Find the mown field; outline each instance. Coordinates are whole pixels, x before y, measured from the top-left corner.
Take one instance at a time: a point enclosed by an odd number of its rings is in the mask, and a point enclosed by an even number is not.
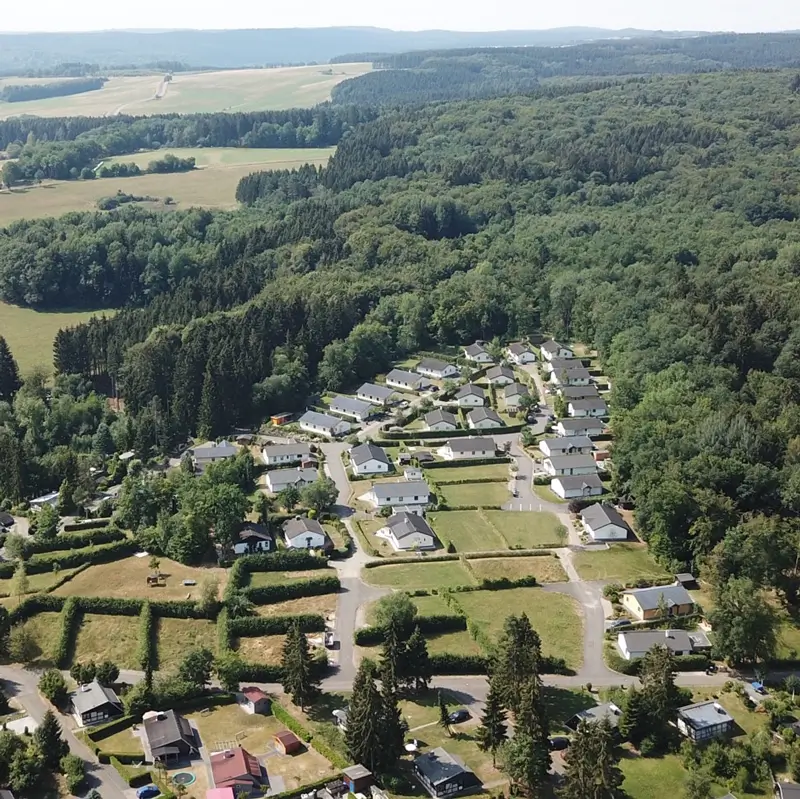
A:
[[[164,75],[158,74],[118,77],[111,78],[101,89],[76,95],[0,105],[0,119],[27,114],[41,116],[111,116],[119,114],[151,115],[165,113],[233,112],[308,107],[330,99],[331,90],[340,82],[372,70],[369,63],[343,64],[174,74],[163,96],[156,100]],[[15,78],[5,80],[6,85],[37,82],[26,78]]]
[[[45,181],[41,185],[16,188],[12,191],[0,191],[0,227],[20,219],[59,216],[71,211],[97,210],[97,200],[122,192],[138,196],[157,198],[153,204],[162,207],[164,198],[172,197],[171,209],[183,209],[195,206],[224,209],[236,208],[235,191],[241,178],[259,169],[293,169],[308,163],[325,165],[335,148],[281,149],[243,149],[236,151],[232,148],[178,149],[157,151],[161,157],[168,152],[195,156],[202,168],[183,173],[153,174],[123,178],[108,178],[86,181]],[[155,157],[154,152],[122,156],[115,160],[127,162],[140,160],[145,167]]]

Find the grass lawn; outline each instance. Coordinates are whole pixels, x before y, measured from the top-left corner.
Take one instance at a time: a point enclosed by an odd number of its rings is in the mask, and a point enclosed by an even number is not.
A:
[[[384,566],[363,570],[362,575],[364,581],[371,584],[408,590],[439,588],[475,584],[474,580],[461,565],[459,561],[453,561],[409,563]]]
[[[507,549],[507,545],[502,537],[493,526],[486,521],[479,511],[445,511],[430,514],[428,520],[444,546],[451,541],[458,552],[469,552],[503,550]]]
[[[631,581],[641,578],[649,578],[653,579],[665,577],[667,573],[655,563],[645,544],[611,544],[608,550],[592,552],[577,552],[574,557],[574,563],[582,579],[589,580],[616,580],[624,582]]]
[[[477,580],[507,578],[513,580],[529,575],[533,575],[539,583],[566,582],[568,578],[562,567],[558,557],[553,555],[512,558],[502,558],[472,559],[467,562]]]
[[[551,490],[549,486],[545,485],[541,485],[533,484],[533,492],[541,499],[548,502],[567,505],[567,500],[562,499]]]
[[[28,582],[29,586],[27,594],[31,594],[45,591],[65,576],[74,572],[74,569],[65,569],[57,573],[49,572],[40,574],[28,575]],[[6,606],[10,608],[15,607],[17,603],[17,596],[12,596],[13,586],[13,578],[0,580],[0,596],[11,598],[14,602]]]
[[[246,637],[238,639],[236,648],[239,653],[246,661],[264,663],[277,666],[281,661],[282,651],[285,635],[270,635],[272,636]]]
[[[697,702],[705,701],[714,698],[733,717],[740,729],[740,733],[749,734],[758,730],[768,729],[767,716],[763,713],[757,713],[753,710],[748,709],[737,694],[721,692],[719,686],[715,688],[705,687],[695,687],[691,689],[693,694],[692,701]]]
[[[191,649],[203,647],[216,652],[217,638],[215,623],[205,620],[161,618],[157,620],[158,637],[157,635],[158,666],[161,670],[172,668],[181,662],[186,653]]]
[[[327,617],[335,613],[337,598],[337,594],[327,594],[318,596],[305,597],[267,605],[256,606],[255,610],[258,615],[263,616],[290,615],[309,613],[317,613]]]
[[[151,572],[148,557],[130,557],[121,560],[92,566],[53,592],[62,596],[98,596],[126,598],[145,598],[153,600],[166,600],[199,599],[203,582],[208,579],[216,579],[219,584],[219,592],[221,596],[227,581],[227,570],[218,568],[199,568],[186,566],[165,558],[160,558],[160,571],[165,578],[165,585],[157,587],[147,585],[147,577]],[[182,580],[194,580],[197,584],[193,586],[184,586]]]
[[[280,584],[289,584],[305,580],[309,578],[320,576],[325,576],[331,572],[324,569],[315,569],[313,570],[281,572],[277,571],[257,572],[251,572],[250,575],[249,587],[255,587],[268,586]]]
[[[430,596],[411,597],[411,601],[417,608],[419,615],[453,615],[454,613],[445,602],[443,598],[439,595],[434,595]],[[375,624],[376,613],[379,602],[377,601],[369,604],[366,609],[366,620],[368,624]]]
[[[492,479],[498,482],[505,482],[510,478],[509,464],[491,464],[489,465],[452,467],[427,470],[426,474],[439,483],[456,480],[475,480]]]
[[[548,656],[563,657],[570,668],[577,669],[583,661],[582,623],[577,604],[573,599],[563,594],[545,592],[538,588],[519,588],[502,591],[481,591],[459,594],[456,598],[469,618],[482,626],[491,639],[497,640],[501,633],[506,617],[513,613],[519,614],[523,612],[527,614],[533,627],[541,637],[543,653]]]
[[[389,542],[385,539],[374,535],[378,530],[385,526],[385,519],[365,519],[354,523],[357,532],[376,552],[379,556],[388,558],[395,556],[405,555],[408,553],[397,552]]]
[[[0,302],[0,334],[6,339],[23,375],[35,366],[42,366],[51,372],[53,363],[53,341],[59,329],[77,325],[103,313],[111,315],[113,311],[42,312],[29,308],[23,308]],[[15,219],[25,217],[25,212],[20,216],[15,215],[9,219],[5,215],[9,201],[18,199],[0,192],[0,227]],[[31,216],[43,216],[46,214],[34,212]]]
[[[77,637],[73,661],[78,662],[110,660],[123,669],[139,669],[137,658],[139,642],[139,617],[84,614]]]
[[[506,511],[489,511],[484,512],[489,523],[498,529],[507,542],[510,548],[531,548],[555,546],[562,546],[566,537],[566,533],[555,515],[548,512]]]
[[[54,647],[59,639],[62,625],[60,613],[44,612],[36,615],[24,622],[24,626],[31,634],[38,646],[40,653],[34,660],[35,665],[50,665]]]
[[[134,755],[141,754],[144,760],[142,743],[140,738],[134,734],[132,728],[128,728],[117,733],[102,740],[101,746],[104,751],[111,752],[120,752]]]
[[[502,505],[510,499],[510,493],[506,483],[469,483],[467,484],[442,486],[439,491],[447,504],[451,506],[469,505],[480,507]]]

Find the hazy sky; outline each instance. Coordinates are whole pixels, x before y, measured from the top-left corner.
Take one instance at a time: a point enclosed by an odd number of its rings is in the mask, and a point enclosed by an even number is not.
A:
[[[800,29],[800,2],[796,0],[604,0],[479,0],[338,0],[302,0],[293,3],[282,0],[227,0],[221,3],[210,0],[142,0],[131,2],[108,0],[34,0],[30,2],[6,2],[0,22],[1,31],[98,30],[116,28],[265,28],[364,25],[410,30],[437,28],[456,30],[536,29],[574,25],[586,25],[612,28],[633,27],[651,29],[766,31]]]

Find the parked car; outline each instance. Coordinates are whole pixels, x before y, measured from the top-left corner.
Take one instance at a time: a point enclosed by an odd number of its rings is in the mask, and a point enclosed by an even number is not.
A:
[[[553,736],[548,738],[549,747],[551,751],[559,751],[567,749],[570,744],[569,738],[562,736]]]
[[[453,712],[449,714],[448,719],[449,723],[454,724],[461,723],[469,720],[471,716],[467,710],[462,708]]]
[[[627,619],[617,619],[610,622],[608,626],[608,630],[622,628],[631,626],[631,621]]]

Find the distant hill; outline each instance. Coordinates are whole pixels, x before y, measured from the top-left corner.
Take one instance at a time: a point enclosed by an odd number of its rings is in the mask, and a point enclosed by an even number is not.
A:
[[[159,61],[179,61],[194,66],[207,65],[220,68],[324,62],[347,53],[397,53],[413,50],[484,47],[539,46],[562,46],[601,39],[658,36],[668,38],[697,35],[692,32],[657,32],[632,29],[612,30],[599,28],[573,27],[534,31],[462,32],[439,30],[407,32],[365,27],[341,27],[335,28],[234,30],[224,31],[179,30],[169,31],[114,31],[75,33],[0,34],[0,72],[48,68],[64,62],[76,61],[97,63],[102,67],[144,66]]]

